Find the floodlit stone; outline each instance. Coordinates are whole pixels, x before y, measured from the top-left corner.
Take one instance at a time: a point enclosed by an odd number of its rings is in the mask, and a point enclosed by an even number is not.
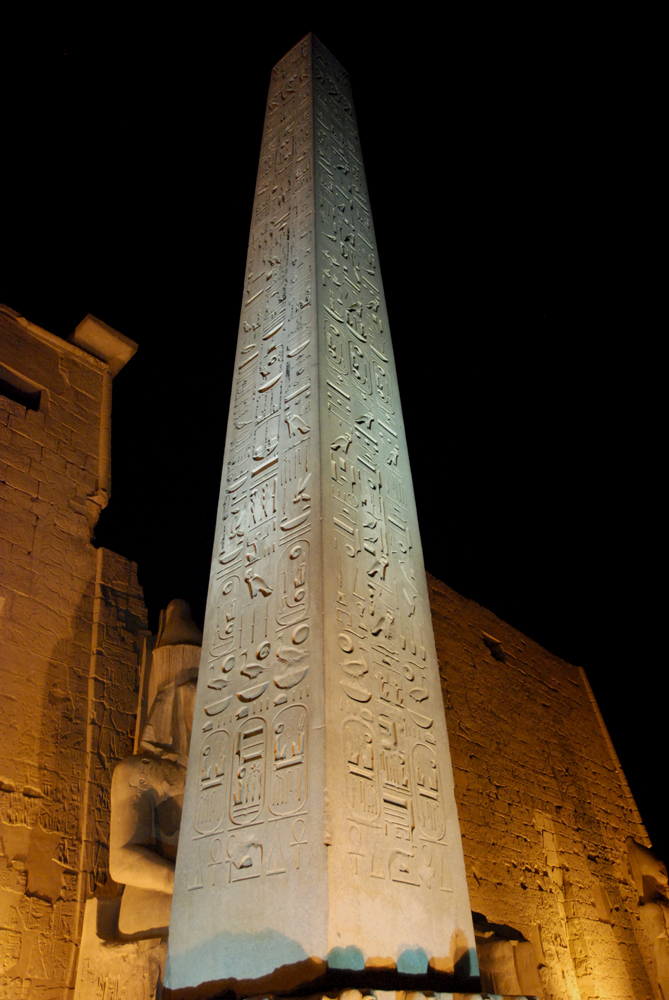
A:
[[[476,934],[491,932],[512,943],[520,990],[529,996],[578,1000],[587,995],[602,1000],[628,1000],[633,996],[655,997],[653,948],[640,927],[643,911],[628,867],[627,835],[647,844],[647,836],[583,671],[558,658],[478,604],[459,595],[438,580],[428,577],[433,625],[441,669],[461,833]],[[479,951],[482,985],[488,988],[495,970],[485,947]],[[653,861],[653,885],[661,885],[661,867]]]
[[[629,855],[629,863],[632,876],[639,895],[640,914],[642,926],[653,951],[655,979],[663,998],[669,996],[669,884],[666,865],[656,856],[652,850],[640,844],[630,837],[626,842]]]
[[[159,937],[147,937],[124,941],[119,940],[118,929],[119,898],[101,899],[92,898],[86,904],[80,947],[80,952],[75,989],[75,1000],[98,1000],[102,997],[111,996],[136,1000],[155,1000],[160,994],[160,984],[165,963],[166,939]]]
[[[477,988],[477,966],[430,610],[394,361],[364,172],[347,74],[312,35],[293,49],[273,70],[259,167],[229,422],[170,929],[167,985],[176,989],[209,981],[241,993],[292,989],[315,980],[348,988]]]
[[[420,578],[414,528],[407,554],[397,545],[409,481],[403,441],[396,456],[388,444],[399,423],[380,390],[393,365],[376,354],[388,328],[383,298],[370,291],[378,276],[373,236],[361,222],[367,205],[358,154],[348,139],[348,94],[333,71],[309,77],[302,46],[275,73],[257,198],[217,547],[205,659],[208,686],[200,710],[193,795],[184,827],[189,846],[184,878],[196,903],[191,937],[208,953],[228,934],[227,954],[239,959],[234,934],[252,928],[253,955],[277,954],[292,934],[299,960],[306,936],[329,942],[350,917],[352,933],[275,979],[279,986],[335,965],[312,994],[351,999],[416,1000],[436,995],[422,978],[398,991],[393,934],[372,949],[370,937],[398,926],[410,945],[429,940],[409,904],[397,915],[390,890],[427,899],[431,922],[442,920],[427,891],[435,864],[420,864],[417,887],[388,877],[416,872],[405,853],[391,873],[374,852],[385,837],[364,805],[390,812],[388,775],[408,776],[406,801],[420,802],[403,715],[432,705],[434,691],[417,703],[404,667],[414,659],[410,641],[395,660],[396,640],[426,622],[420,598],[412,615],[405,595]],[[10,1000],[68,996],[76,979],[75,1000],[155,1000],[164,963],[165,937],[166,917],[127,893],[130,938],[118,934],[120,895],[109,875],[110,784],[114,766],[133,751],[151,762],[153,790],[178,776],[164,801],[174,805],[187,743],[183,683],[200,636],[173,605],[160,628],[161,671],[140,670],[139,651],[151,649],[136,568],[126,559],[90,544],[91,530],[110,492],[111,375],[131,349],[120,335],[91,317],[69,344],[0,305],[0,998]],[[432,615],[443,681],[462,842],[476,927],[487,920],[498,947],[480,953],[483,985],[501,971],[528,996],[607,1000],[669,996],[667,871],[654,854],[583,671],[558,659],[491,613],[431,578]],[[253,724],[266,723],[261,785],[252,786]],[[471,938],[459,929],[449,942],[452,959],[467,958]],[[316,96],[316,132],[293,112],[296,100],[309,107]],[[414,825],[405,843],[441,850]],[[391,902],[380,914],[368,887],[381,884]],[[207,986],[170,993],[175,1000],[212,996]],[[432,648],[425,642],[426,658],[415,676],[432,671]],[[323,113],[323,86],[341,128]],[[324,394],[315,373],[320,363],[329,375]],[[400,608],[385,600],[394,585]],[[403,677],[392,692],[398,661]]]
[[[138,344],[128,338],[89,313],[76,328],[73,334],[69,338],[70,342],[86,351],[90,354],[106,362],[114,377],[136,353]]]
[[[134,937],[163,936],[168,932],[174,880],[174,865],[178,840],[200,648],[194,641],[201,635],[190,617],[190,609],[185,601],[177,600],[168,605],[164,625],[152,655],[149,689],[154,692],[140,744],[140,752],[125,759],[115,769],[111,789],[110,870],[114,880],[125,886],[119,913],[118,928],[121,935]]]
[[[0,998],[6,999],[66,996],[74,981],[86,896],[109,892],[108,857],[110,784],[113,767],[131,751],[135,726],[137,673],[146,615],[134,565],[122,557],[91,544],[91,530],[110,490],[109,453],[111,374],[106,362],[34,325],[7,307],[0,306]]]
[[[154,1000],[160,994],[165,962],[176,854],[200,647],[201,633],[192,620],[188,603],[175,599],[161,615],[161,625],[154,650],[149,642],[145,651],[145,674],[141,686],[147,688],[149,708],[139,739],[138,752],[117,764],[111,787],[110,874],[123,888],[122,896],[86,901],[74,1000],[93,1000],[111,990],[115,995],[141,1000]]]

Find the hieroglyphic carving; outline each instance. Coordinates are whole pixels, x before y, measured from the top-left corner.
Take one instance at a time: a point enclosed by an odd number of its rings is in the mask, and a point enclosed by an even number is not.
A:
[[[225,799],[230,737],[226,730],[218,729],[205,735],[201,743],[199,791],[194,826],[197,831],[204,834],[216,832],[225,817]]]
[[[305,810],[307,801],[307,709],[312,651],[309,624],[312,555],[314,427],[318,417],[312,405],[316,344],[315,311],[312,303],[315,280],[311,104],[311,49],[307,43],[293,51],[273,74],[264,131],[250,239],[216,537],[214,563],[205,631],[202,678],[194,724],[198,781],[189,820],[193,850],[188,887],[197,891],[277,874],[289,878],[295,836],[287,818]]]
[[[399,955],[406,946],[402,915],[411,914],[411,935],[441,968],[452,967],[451,932],[456,927],[449,852],[455,816],[445,723],[411,480],[372,222],[346,74],[314,38],[307,38],[279,63],[272,76],[254,205],[191,753],[182,826],[170,934],[170,986],[191,985],[198,977],[251,979],[310,956],[326,961],[333,941],[362,949],[367,956]],[[456,865],[458,928],[471,925],[461,853]],[[275,942],[262,960],[254,943],[247,954],[240,941],[261,931]],[[212,942],[207,969],[188,967],[200,941]],[[352,913],[365,909],[364,940],[350,940]]]
[[[317,140],[316,200],[320,336],[327,370],[322,381],[327,400],[323,432],[329,442],[331,489],[328,494],[331,530],[325,533],[324,565],[338,579],[329,587],[334,603],[325,609],[325,621],[337,621],[343,760],[347,820],[356,824],[356,875],[389,878],[399,883],[439,889],[442,881],[434,876],[430,843],[446,844],[446,813],[434,722],[443,713],[435,661],[427,656],[423,635],[430,622],[424,592],[417,582],[424,574],[421,555],[414,542],[413,502],[402,422],[396,406],[397,387],[359,142],[346,73],[324,50],[320,50],[314,88],[314,111]]]
[[[302,807],[306,801],[307,791],[306,745],[307,737],[307,709],[301,705],[291,705],[278,713],[274,721],[270,805],[271,812],[278,816],[289,815]]]

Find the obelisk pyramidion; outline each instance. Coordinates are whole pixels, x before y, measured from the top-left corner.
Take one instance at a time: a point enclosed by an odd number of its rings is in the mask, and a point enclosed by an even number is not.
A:
[[[283,57],[272,73],[254,203],[203,644],[170,927],[167,985],[174,988],[216,981],[240,993],[293,990],[303,984],[369,984],[388,989],[477,987],[477,964],[426,581],[385,301],[349,82],[346,72],[312,35]]]

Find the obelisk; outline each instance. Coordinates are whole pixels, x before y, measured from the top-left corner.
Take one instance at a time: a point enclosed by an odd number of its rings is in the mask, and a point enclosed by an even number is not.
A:
[[[346,72],[312,35],[283,57],[272,73],[254,204],[170,927],[167,985],[175,989],[213,982],[238,994],[366,984],[385,989],[477,989],[477,966],[442,699],[418,525],[382,282],[349,81]]]

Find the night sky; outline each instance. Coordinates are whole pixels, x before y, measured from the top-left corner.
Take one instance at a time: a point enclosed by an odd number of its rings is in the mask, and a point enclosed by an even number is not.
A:
[[[502,21],[474,13],[434,24],[354,25],[350,17],[275,18],[276,25],[242,13],[245,28],[224,34],[213,24],[94,20],[72,24],[55,21],[46,40],[20,36],[2,68],[5,105],[0,300],[58,336],[67,336],[88,311],[139,343],[138,354],[115,379],[113,406],[113,496],[99,523],[96,541],[137,561],[154,629],[159,609],[176,595],[188,599],[202,624],[252,203],[269,75],[273,63],[312,29],[351,73],[398,371],[427,569],[563,658],[585,668],[654,844],[669,861],[664,787],[667,674],[657,649],[652,573],[657,533],[645,445],[648,434],[640,364],[652,364],[628,315],[634,255],[624,230],[632,210],[626,175],[625,66],[610,51],[600,25],[572,24],[549,13],[514,23],[506,10]]]

